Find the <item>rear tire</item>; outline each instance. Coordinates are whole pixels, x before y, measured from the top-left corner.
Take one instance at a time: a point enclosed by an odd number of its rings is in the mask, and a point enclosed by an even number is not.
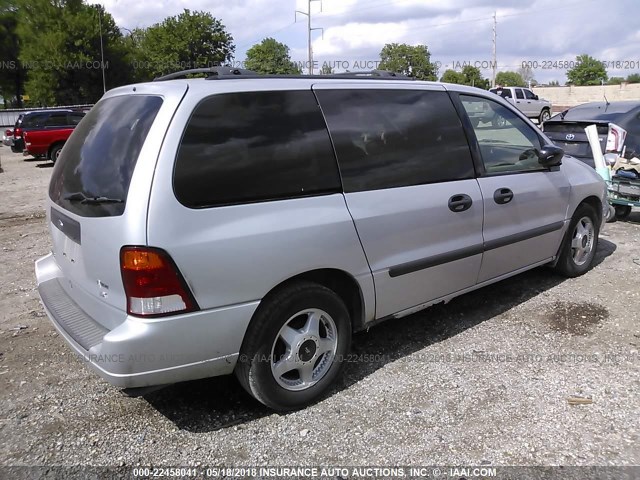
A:
[[[492,118],[492,123],[493,127],[502,128],[506,125],[506,120],[502,115],[498,114],[497,114]]]
[[[299,409],[315,401],[333,384],[341,369],[343,361],[350,348],[351,338],[351,325],[348,311],[343,302],[335,292],[321,285],[305,281],[300,281],[287,286],[264,300],[259,307],[245,335],[235,373],[242,386],[256,399],[274,410],[283,411]]]
[[[61,152],[63,145],[56,145],[51,149],[49,157],[53,162],[55,164]]]
[[[622,220],[628,218],[631,213],[632,209],[632,207],[627,205],[615,205],[615,217]]]
[[[547,109],[543,109],[541,112],[538,120],[540,125],[544,122],[550,119],[551,115],[549,110]]]
[[[564,238],[556,269],[560,273],[570,278],[579,276],[585,273],[592,268],[598,242],[599,228],[598,216],[593,208],[589,205],[583,203],[576,209]]]

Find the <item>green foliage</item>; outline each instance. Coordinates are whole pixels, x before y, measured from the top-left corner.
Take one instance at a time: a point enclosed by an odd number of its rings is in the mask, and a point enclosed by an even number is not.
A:
[[[495,78],[496,85],[507,86],[527,86],[523,78],[519,73],[511,71],[504,71],[496,73],[496,80]]]
[[[422,80],[437,80],[437,68],[434,64],[430,62],[430,53],[426,45],[413,45],[393,43],[384,45],[380,53],[381,62],[378,68],[399,73]]]
[[[447,69],[443,74],[439,81],[449,83],[456,84],[465,84],[465,78],[463,74],[452,69]]]
[[[553,81],[550,81],[548,85],[551,86],[560,86],[560,85],[559,81],[555,80],[551,80]]]
[[[208,12],[190,11],[186,8],[183,13],[167,18],[160,23],[153,25],[145,30],[136,30],[129,40],[138,50],[133,52],[136,59],[134,66],[138,71],[137,76],[148,79],[165,74],[187,69],[210,67],[218,65],[222,65],[232,59],[235,48],[233,44],[233,37],[226,31],[226,27]]]
[[[20,107],[24,81],[24,72],[21,66],[18,56],[20,48],[16,31],[18,23],[18,16],[14,3],[4,0],[0,5],[0,96],[5,99],[5,108],[8,103],[14,103],[14,106]]]
[[[17,29],[21,44],[20,59],[28,74],[25,91],[35,105],[73,104],[97,101],[103,93],[101,54],[101,30],[104,53],[105,77],[107,89],[130,82],[131,77],[130,68],[126,67],[127,51],[120,32],[111,16],[100,5],[86,5],[80,0],[18,0],[19,25]]]
[[[483,78],[480,70],[476,67],[469,65],[463,67],[461,74],[464,76],[464,82],[463,84],[483,89],[489,89],[490,85],[489,80]]]
[[[263,74],[301,74],[299,66],[292,62],[289,53],[289,47],[284,44],[279,42],[272,38],[265,38],[262,42],[251,47],[246,54],[245,67],[258,73]]]
[[[611,77],[607,82],[608,85],[618,85],[622,84],[626,80],[622,77]]]
[[[636,73],[628,75],[626,81],[629,83],[640,83],[640,73]]]
[[[470,65],[465,65],[460,73],[451,69],[446,70],[440,80],[442,82],[473,86],[484,89],[488,89],[490,85],[489,81],[483,78],[479,69]]]
[[[600,85],[602,82],[607,80],[608,76],[603,63],[587,54],[583,54],[576,57],[577,65],[573,68],[567,71],[567,77],[569,82],[577,86],[590,85]]]
[[[329,75],[334,73],[332,68],[329,64],[325,62],[322,66],[320,70],[320,74],[323,75]]]

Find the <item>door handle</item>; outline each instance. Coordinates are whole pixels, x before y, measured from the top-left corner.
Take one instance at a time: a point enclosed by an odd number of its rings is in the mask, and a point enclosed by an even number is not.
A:
[[[500,188],[495,191],[493,196],[494,200],[497,204],[504,204],[508,203],[513,199],[514,195],[512,191],[508,188]]]
[[[451,197],[448,202],[448,206],[451,211],[456,213],[461,212],[467,210],[471,207],[473,202],[470,196],[465,194],[458,194]]]

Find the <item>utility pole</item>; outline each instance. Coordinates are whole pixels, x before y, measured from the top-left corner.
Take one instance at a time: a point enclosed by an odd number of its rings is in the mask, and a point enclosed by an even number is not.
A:
[[[311,23],[311,3],[314,1],[321,1],[321,7],[320,11],[322,12],[322,0],[308,0],[308,8],[307,12],[296,10],[295,20],[297,21],[297,14],[299,13],[307,16],[308,44],[308,69],[309,75],[313,75],[313,55],[311,37],[311,32],[314,30],[321,30],[323,36],[323,28],[312,28]]]
[[[492,75],[492,80],[491,84],[492,88],[495,88],[496,71],[497,63],[496,49],[497,29],[497,18],[496,13],[494,10],[493,21],[493,52]]]

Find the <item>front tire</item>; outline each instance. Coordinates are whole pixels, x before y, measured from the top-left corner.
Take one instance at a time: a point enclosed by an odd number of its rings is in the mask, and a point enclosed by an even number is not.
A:
[[[340,297],[330,289],[315,283],[303,281],[292,284],[266,298],[259,307],[245,335],[235,373],[243,387],[256,399],[274,410],[287,411],[303,407],[318,399],[334,382],[340,371],[351,342],[351,325],[348,311]]]
[[[575,211],[564,239],[556,269],[560,273],[571,278],[579,276],[585,273],[592,267],[598,242],[599,228],[599,224],[598,217],[593,207],[587,204],[581,204]]]

